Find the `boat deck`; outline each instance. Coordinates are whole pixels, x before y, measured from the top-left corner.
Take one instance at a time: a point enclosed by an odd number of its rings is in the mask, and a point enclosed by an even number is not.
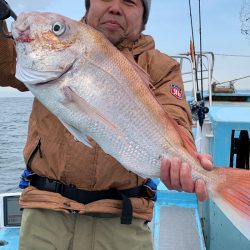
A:
[[[186,193],[182,192],[170,191],[160,182],[158,185],[157,201],[155,205],[154,212],[154,217],[151,223],[151,227],[153,238],[154,250],[162,250],[166,249],[171,250],[206,250],[200,221],[198,203],[196,196],[194,194]]]
[[[3,250],[17,250],[18,248],[19,232],[19,228],[9,228],[5,227],[0,229],[0,249]]]

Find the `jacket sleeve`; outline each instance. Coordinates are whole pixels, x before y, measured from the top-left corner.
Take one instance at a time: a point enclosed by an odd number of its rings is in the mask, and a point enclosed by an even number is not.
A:
[[[0,31],[0,85],[1,87],[5,87],[7,86],[15,88],[21,91],[26,91],[28,90],[23,83],[16,79],[15,76],[16,60],[16,56],[15,45],[13,39],[7,38],[6,39]],[[3,27],[6,31],[7,30],[7,26],[5,22],[3,22]]]
[[[192,132],[192,119],[191,115],[190,108],[186,100],[183,82],[179,63],[175,60],[156,50],[154,50],[149,53],[141,58],[142,62],[137,62],[147,71],[150,76],[154,86],[153,91],[158,101],[163,107],[166,112],[172,116],[177,123],[181,126],[188,136],[194,145],[194,140]]]

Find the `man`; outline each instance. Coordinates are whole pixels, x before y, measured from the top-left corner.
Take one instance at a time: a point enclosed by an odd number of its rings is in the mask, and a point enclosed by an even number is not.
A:
[[[21,228],[19,250],[62,249],[152,249],[151,235],[146,222],[152,219],[153,203],[153,196],[148,193],[150,182],[123,168],[115,159],[105,154],[95,142],[91,141],[93,148],[89,148],[75,140],[54,115],[50,112],[35,98],[29,124],[28,136],[24,151],[24,158],[28,170],[32,172],[30,186],[24,189],[20,199],[20,205],[24,208]],[[190,112],[183,93],[183,86],[179,66],[174,60],[154,49],[154,42],[152,38],[141,34],[147,22],[150,8],[151,0],[85,0],[87,12],[84,19],[82,20],[104,34],[126,57],[137,62],[150,75],[154,86],[153,90],[156,97],[163,107],[178,123],[192,141]],[[162,160],[161,179],[169,188],[191,192],[195,192],[200,200],[208,199],[204,183],[200,180],[193,182],[191,178],[190,167],[176,158],[171,160],[166,159]],[[15,78],[15,54],[13,41],[1,38],[0,45],[0,86],[12,86],[22,91],[26,90],[23,84]],[[211,169],[210,156],[200,155],[200,160],[205,168]],[[173,90],[178,89],[178,95]]]

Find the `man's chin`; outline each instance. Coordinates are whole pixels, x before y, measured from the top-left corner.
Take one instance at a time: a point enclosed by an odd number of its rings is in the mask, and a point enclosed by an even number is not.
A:
[[[116,46],[120,44],[120,43],[124,41],[124,36],[120,35],[113,34],[109,32],[105,33],[107,32],[103,33],[108,40],[114,45]]]

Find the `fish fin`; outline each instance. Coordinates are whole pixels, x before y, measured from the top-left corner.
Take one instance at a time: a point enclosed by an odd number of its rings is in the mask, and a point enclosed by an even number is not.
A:
[[[190,139],[188,135],[186,133],[170,115],[163,109],[163,111],[168,122],[170,121],[180,136],[181,141],[182,140],[184,148],[188,151],[188,153],[194,157],[196,160],[197,158],[197,151],[195,145]],[[135,62],[132,58],[128,57],[126,57],[131,64],[135,70],[139,75],[146,86],[149,87],[149,86],[152,88],[149,88],[150,91],[155,98],[154,94],[151,89],[155,89],[155,86],[152,85],[152,81],[150,78],[149,74]],[[158,101],[157,99],[156,101],[161,105]]]
[[[197,159],[197,154],[198,156],[197,150],[195,145],[191,140],[190,138],[181,126],[167,113],[164,109],[165,117],[168,123],[170,122],[179,135],[180,138],[183,143],[184,148],[185,148],[190,155],[196,159]]]
[[[91,148],[93,148],[93,147],[89,141],[86,135],[82,133],[76,128],[62,121],[61,121],[62,123],[70,133],[74,136],[76,140],[80,141],[85,145]]]
[[[110,129],[126,143],[126,139],[122,131],[120,130],[112,123],[101,114],[96,108],[91,105],[83,98],[75,93],[69,86],[65,86],[64,88],[63,86],[63,91],[68,101],[77,103],[77,107],[80,109],[90,117],[91,117],[95,120],[97,120],[102,123],[107,127]]]
[[[139,75],[143,82],[147,87],[151,87],[151,89],[155,89],[155,87],[152,83],[152,81],[149,74],[135,62],[132,58],[128,57],[126,57],[138,75]]]
[[[188,151],[188,153],[194,157],[196,160],[197,158],[197,151],[195,145],[190,139],[188,135],[186,133],[170,115],[162,108],[163,111],[166,119],[167,119],[168,123],[170,121],[180,136],[180,138],[183,143],[184,148]],[[132,58],[128,57],[126,57],[131,64],[135,70],[139,75],[144,83],[148,88],[155,99],[155,97],[153,91],[151,90],[156,88],[152,85],[152,83],[150,77],[147,72],[136,63]],[[161,107],[161,104],[156,100],[159,104]],[[148,87],[150,86],[151,88]]]
[[[213,170],[216,171],[219,176],[225,176],[226,180],[216,185],[211,187],[210,194],[210,196],[221,210],[223,211],[228,218],[245,237],[250,241],[250,171],[238,169],[222,168],[217,168]]]
[[[197,159],[197,155],[198,155],[196,147],[194,143],[191,139],[183,129],[183,127],[179,126],[177,122],[173,120],[175,123],[174,125],[179,134],[180,135],[183,142],[185,148],[189,153],[191,155],[195,158]]]

